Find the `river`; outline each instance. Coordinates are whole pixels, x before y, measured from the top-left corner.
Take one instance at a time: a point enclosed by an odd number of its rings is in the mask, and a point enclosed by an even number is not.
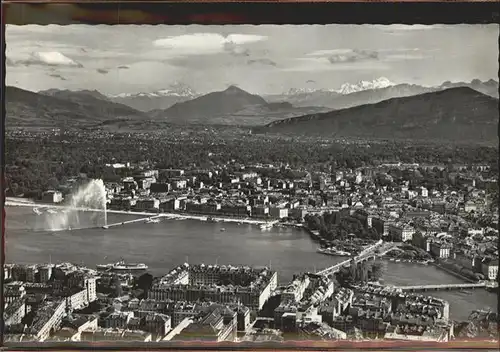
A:
[[[309,235],[300,229],[276,227],[265,231],[254,225],[231,223],[214,223],[191,220],[170,220],[164,219],[159,223],[133,223],[108,229],[92,228],[54,232],[41,230],[46,216],[57,216],[57,214],[43,214],[38,216],[28,207],[7,207],[6,212],[6,262],[11,263],[48,263],[50,258],[53,263],[62,262],[71,262],[93,267],[100,263],[116,262],[122,258],[129,262],[145,262],[153,275],[162,275],[177,265],[186,262],[192,263],[246,265],[257,266],[269,265],[277,271],[280,283],[286,283],[292,278],[293,274],[325,268],[345,259],[323,255],[316,252],[317,245],[310,239]],[[415,264],[384,262],[384,283],[398,285],[448,283],[460,283],[460,280],[432,266],[423,266]],[[471,310],[489,308],[496,311],[497,305],[497,295],[481,290],[477,290],[470,293],[457,291],[432,292],[433,295],[449,300],[451,308],[451,317],[455,319],[466,319]],[[108,214],[109,223],[130,220],[139,216],[124,214]],[[80,221],[83,225],[88,214],[79,214]]]

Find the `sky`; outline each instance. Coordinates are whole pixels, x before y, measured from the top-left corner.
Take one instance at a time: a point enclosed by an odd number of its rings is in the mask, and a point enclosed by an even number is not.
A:
[[[6,32],[7,55],[6,84],[33,91],[55,88],[75,90],[85,89],[96,90],[109,95],[149,92],[165,89],[176,83],[181,83],[200,93],[221,90],[232,84],[255,94],[269,94],[285,92],[292,88],[337,89],[342,84],[385,77],[395,83],[408,83],[429,86],[439,85],[445,81],[498,80],[498,47],[499,25],[485,25],[293,25],[238,25],[210,26],[192,25],[186,26],[90,25],[47,26],[31,25],[19,26],[7,25]]]

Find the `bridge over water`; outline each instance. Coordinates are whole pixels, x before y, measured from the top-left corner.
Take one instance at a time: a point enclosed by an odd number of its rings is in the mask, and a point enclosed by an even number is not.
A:
[[[355,257],[347,259],[343,261],[332,266],[317,272],[316,274],[319,275],[328,276],[340,271],[341,267],[348,267],[353,260],[357,263],[371,259],[374,259],[378,256],[382,256],[384,255],[398,245],[398,243],[386,242],[380,241],[365,249],[359,254]]]
[[[451,284],[441,284],[425,285],[403,286],[397,286],[393,288],[400,289],[403,291],[413,291],[411,292],[420,291],[425,291],[436,290],[434,291],[443,290],[456,290],[469,289],[482,288],[486,288],[486,282],[481,282],[477,283],[473,283]]]

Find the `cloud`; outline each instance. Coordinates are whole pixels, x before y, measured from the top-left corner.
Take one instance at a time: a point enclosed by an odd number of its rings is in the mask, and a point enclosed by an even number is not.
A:
[[[231,34],[227,36],[214,33],[194,33],[158,39],[153,41],[153,45],[158,48],[168,49],[180,55],[187,55],[194,54],[198,55],[205,54],[213,54],[226,51],[230,53],[236,53],[236,47],[246,44],[262,41],[268,38],[264,36],[240,34]]]
[[[391,48],[389,49],[378,49],[377,51],[380,53],[389,53],[406,52],[414,52],[422,50],[418,48]]]
[[[373,27],[391,35],[404,35],[419,32],[429,31],[434,30],[447,28],[445,25],[423,25],[417,24],[411,25],[395,24],[393,25],[374,25]]]
[[[117,67],[119,69],[129,69],[130,67],[126,65],[122,65]]]
[[[352,49],[338,49],[318,50],[307,54],[305,59],[327,59],[332,64],[340,64],[366,62],[374,62],[378,61],[385,62],[390,62],[410,60],[422,60],[430,57],[430,56],[423,54],[421,49],[416,48],[393,48],[389,49],[368,50]]]
[[[230,54],[234,56],[246,57],[250,56],[250,50],[241,46],[235,44],[230,42],[228,42],[224,44],[224,50]]]
[[[206,33],[197,33],[195,34],[183,35],[164,38],[153,41],[153,45],[157,47],[176,50],[182,52],[186,52],[199,51],[199,53],[213,53],[220,52],[223,47],[224,41],[222,36],[218,34]]]
[[[276,62],[266,58],[261,58],[263,59],[252,59],[247,61],[247,62],[249,65],[258,64],[263,65],[276,67],[277,66]]]
[[[107,74],[109,71],[108,70],[99,68],[100,69],[95,70],[99,73],[102,74]]]
[[[262,41],[267,40],[266,36],[255,35],[241,34],[229,34],[225,39],[226,42],[229,42],[235,44],[240,45]]]
[[[384,60],[389,61],[396,61],[415,60],[421,60],[429,58],[431,56],[420,54],[415,54],[404,53],[400,54],[390,54],[384,57]]]
[[[324,50],[318,50],[308,53],[306,56],[320,57],[325,56],[343,54],[347,54],[353,51],[353,49],[328,49]]]
[[[328,60],[331,64],[344,63],[352,63],[361,61],[365,61],[378,60],[379,56],[378,52],[374,51],[364,50],[359,50],[355,49],[348,52],[340,53],[328,56]]]
[[[6,60],[6,66],[15,66],[16,64],[13,60],[7,57]]]
[[[52,52],[32,52],[28,59],[18,61],[17,63],[27,66],[35,65],[50,66],[78,67],[80,68],[84,66],[59,52],[56,51]]]
[[[60,79],[60,80],[65,81],[66,81],[66,78],[59,74],[50,74],[49,76]]]
[[[309,80],[306,81],[306,83],[311,84],[318,83],[314,80],[309,79]]]
[[[399,24],[392,24],[394,25],[389,25],[383,26],[379,25],[375,25],[376,28],[389,32],[396,31],[423,31],[437,29],[444,28],[444,26],[442,25],[425,25],[415,24],[411,25]]]
[[[368,70],[388,70],[390,67],[379,61],[369,61],[369,60],[354,62],[345,61],[332,64],[329,57],[307,57],[305,58],[301,58],[293,59],[290,65],[284,68],[283,71],[294,72],[309,72],[332,71],[345,71]]]
[[[380,26],[379,30],[372,25],[354,26],[336,25],[314,26],[129,26],[79,25],[21,26],[6,29],[7,53],[10,61],[16,65],[7,67],[8,82],[25,86],[33,90],[53,88],[96,89],[112,94],[165,89],[166,80],[180,80],[203,92],[221,88],[222,82],[239,82],[256,90],[287,90],[291,87],[307,86],[332,87],[347,81],[354,81],[379,76],[388,76],[397,81],[411,82],[411,75],[422,76],[421,82],[429,85],[450,79],[462,80],[493,75],[498,71],[498,63],[490,58],[498,56],[498,49],[487,50],[498,37],[498,25],[455,25],[433,30],[437,26]],[[32,52],[58,52],[80,64],[85,68],[42,64],[23,66],[20,61],[28,61]],[[340,57],[352,55],[353,49],[378,52],[378,59],[330,63],[329,56],[334,61]],[[267,57],[277,63],[277,68],[252,61]],[[201,35],[209,33],[202,37],[203,43],[193,43],[192,39]],[[66,82],[48,75],[53,73],[65,76]],[[96,73],[98,68],[109,69],[108,75]],[[305,82],[309,79],[317,80],[317,84]],[[437,53],[429,52],[432,48],[439,48]],[[294,60],[297,58],[319,59],[315,60]],[[423,55],[430,55],[430,59],[421,59]],[[397,37],[392,32],[403,33]],[[245,33],[261,36],[246,36]],[[108,78],[113,72],[113,80]]]
[[[330,49],[326,50],[319,50],[311,52],[306,55],[308,57],[326,57],[331,64],[348,63],[352,63],[362,61],[377,61],[379,58],[379,54],[377,51],[373,50],[347,49]]]

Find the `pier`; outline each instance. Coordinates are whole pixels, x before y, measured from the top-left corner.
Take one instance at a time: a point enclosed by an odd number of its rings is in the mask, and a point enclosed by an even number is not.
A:
[[[233,223],[238,223],[254,225],[269,224],[274,226],[279,224],[280,220],[272,220],[253,218],[244,218],[224,216],[220,215],[208,214],[203,215],[191,213],[182,213],[176,212],[168,213],[164,213],[141,211],[133,211],[110,209],[98,209],[75,207],[65,205],[38,203],[31,201],[23,201],[7,197],[5,206],[14,206],[35,208],[48,209],[61,209],[77,211],[104,212],[106,217],[108,213],[130,215],[141,215],[145,217],[143,218],[105,225],[107,227],[118,226],[137,222],[146,221],[147,219],[161,217],[174,220],[192,220],[207,221],[209,217],[218,222]]]
[[[478,283],[473,283],[451,284],[442,284],[426,285],[404,286],[397,286],[393,288],[400,289],[403,291],[408,291],[412,292],[421,291],[426,291],[453,290],[473,289],[478,288],[486,288],[486,282],[482,282]]]
[[[107,228],[124,225],[134,223],[141,222],[145,222],[149,220],[153,220],[154,219],[164,217],[161,215],[157,215],[153,216],[142,218],[131,220],[129,220],[117,223],[108,224],[104,226],[103,227],[103,228]]]

